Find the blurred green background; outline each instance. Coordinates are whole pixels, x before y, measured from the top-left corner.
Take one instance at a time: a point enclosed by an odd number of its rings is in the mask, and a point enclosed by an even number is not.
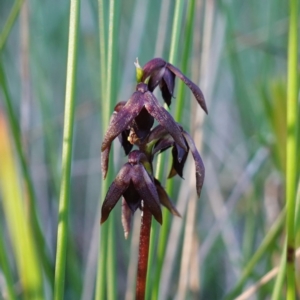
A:
[[[162,237],[162,228],[153,223],[155,235],[152,239],[151,265],[148,280],[147,299],[214,299],[233,298],[252,286],[263,276],[279,264],[284,244],[283,212],[285,200],[286,94],[288,16],[288,2],[276,0],[259,1],[219,0],[183,1],[180,10],[180,32],[173,64],[179,68],[201,88],[207,101],[209,114],[205,116],[187,87],[182,91],[178,81],[170,112],[175,113],[178,98],[183,97],[184,104],[177,114],[185,129],[192,133],[207,170],[201,198],[197,200],[193,164],[190,156],[184,171],[185,180],[174,178],[170,194],[183,218],[168,216],[164,222],[166,237]],[[31,242],[24,241],[37,265],[32,272],[36,272],[42,292],[38,292],[34,297],[52,300],[58,217],[58,204],[61,174],[61,160],[64,113],[70,1],[0,0],[0,113],[1,125],[9,136],[11,148],[0,159],[4,183],[0,191],[0,299],[33,299],[30,292],[26,291],[23,270],[19,265],[27,258],[16,241],[24,222],[17,228],[14,212],[18,207],[25,217]],[[101,181],[100,149],[103,135],[101,115],[107,100],[102,97],[100,73],[99,12],[97,0],[87,0],[80,3],[74,130],[66,274],[64,299],[94,299],[98,265],[100,227]],[[116,2],[115,37],[112,102],[127,100],[135,90],[135,71],[134,62],[137,56],[142,66],[153,57],[169,58],[175,2],[170,0],[128,0]],[[113,212],[115,225],[113,233],[107,238],[115,240],[114,252],[106,258],[115,261],[115,275],[100,280],[114,280],[115,299],[134,299],[134,292],[140,216],[137,211],[129,239],[124,240],[119,203]],[[275,285],[276,276],[270,279],[247,299],[270,299]],[[127,160],[116,141],[113,156],[115,174]],[[20,201],[13,202],[4,190],[14,180],[13,189],[18,190]],[[29,177],[26,179],[21,157],[13,135],[14,129],[17,133]],[[46,247],[38,237],[32,217],[33,205],[36,210],[37,220]],[[167,157],[164,163],[162,184],[166,187],[169,165]],[[105,31],[107,35],[109,11],[108,1],[104,1]],[[8,22],[13,6],[16,13],[10,26]],[[33,184],[33,194],[28,191],[27,180]],[[9,168],[15,169],[15,175],[8,179]],[[16,130],[12,126],[10,110],[14,116]],[[285,299],[283,286],[279,296]],[[109,299],[105,287],[103,299]],[[108,291],[111,282],[104,283]],[[158,100],[162,103],[161,95],[157,93]],[[28,200],[33,195],[35,204]],[[11,159],[13,164],[2,163]],[[29,261],[28,270],[34,262]],[[295,162],[299,171],[299,161]]]

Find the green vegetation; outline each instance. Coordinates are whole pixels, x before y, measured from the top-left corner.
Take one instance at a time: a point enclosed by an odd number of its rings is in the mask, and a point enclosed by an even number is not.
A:
[[[252,293],[259,299],[294,299],[300,296],[300,275],[294,265],[292,248],[296,251],[296,260],[300,262],[300,201],[299,74],[298,50],[299,8],[296,0],[210,1],[131,0],[125,1],[41,1],[1,0],[0,5],[0,276],[0,299],[134,299],[140,217],[136,212],[129,237],[125,240],[121,223],[121,201],[116,206],[107,221],[100,227],[100,209],[108,188],[119,169],[127,160],[118,142],[114,143],[107,179],[102,181],[100,160],[101,144],[115,103],[130,98],[135,87],[135,61],[137,56],[141,66],[154,57],[162,57],[178,67],[202,89],[208,105],[208,116],[204,116],[189,90],[176,78],[175,98],[172,102],[171,113],[193,137],[206,167],[206,176],[200,200],[196,196],[193,164],[189,157],[183,173],[185,180],[176,177],[166,181],[171,160],[168,154],[160,155],[155,163],[158,176],[183,218],[175,218],[163,207],[163,226],[152,221],[152,230],[146,299],[234,299],[248,299]],[[158,100],[163,103],[161,95],[157,93]]]

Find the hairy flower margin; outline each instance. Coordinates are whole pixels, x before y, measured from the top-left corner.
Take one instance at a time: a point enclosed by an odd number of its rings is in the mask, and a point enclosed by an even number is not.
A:
[[[113,139],[118,138],[128,158],[128,162],[120,170],[108,191],[102,206],[101,217],[101,224],[106,221],[111,211],[122,196],[122,222],[126,239],[129,233],[132,215],[137,209],[146,206],[157,221],[162,225],[162,214],[160,204],[164,205],[173,215],[180,216],[177,210],[159,181],[153,175],[153,160],[156,155],[172,147],[172,157],[173,161],[168,179],[178,174],[183,177],[183,169],[189,152],[191,152],[195,163],[196,189],[198,196],[200,196],[205,174],[204,164],[192,138],[173,118],[167,110],[161,105],[153,94],[154,89],[159,86],[164,100],[170,107],[175,85],[175,76],[179,77],[191,90],[202,109],[207,113],[207,109],[204,97],[199,87],[186,77],[179,69],[160,58],[153,58],[142,68],[136,62],[138,84],[135,91],[128,101],[119,102],[115,107],[110,123],[102,144],[101,166],[104,180],[107,174],[110,150]],[[152,129],[155,120],[160,124]],[[139,150],[131,150],[135,144]]]

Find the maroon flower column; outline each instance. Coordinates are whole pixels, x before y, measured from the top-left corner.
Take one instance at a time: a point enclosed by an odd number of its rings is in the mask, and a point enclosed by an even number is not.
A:
[[[140,236],[139,252],[138,265],[137,275],[136,294],[136,300],[144,300],[145,298],[146,282],[148,262],[149,243],[150,239],[150,233],[151,227],[152,215],[148,208],[143,204],[142,213],[141,225]]]

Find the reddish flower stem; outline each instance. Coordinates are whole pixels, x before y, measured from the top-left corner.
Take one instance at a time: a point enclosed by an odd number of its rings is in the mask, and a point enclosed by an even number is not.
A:
[[[141,223],[140,238],[139,249],[138,268],[137,273],[136,296],[136,300],[145,300],[146,281],[148,262],[149,245],[152,215],[148,208],[144,206],[142,216]]]

